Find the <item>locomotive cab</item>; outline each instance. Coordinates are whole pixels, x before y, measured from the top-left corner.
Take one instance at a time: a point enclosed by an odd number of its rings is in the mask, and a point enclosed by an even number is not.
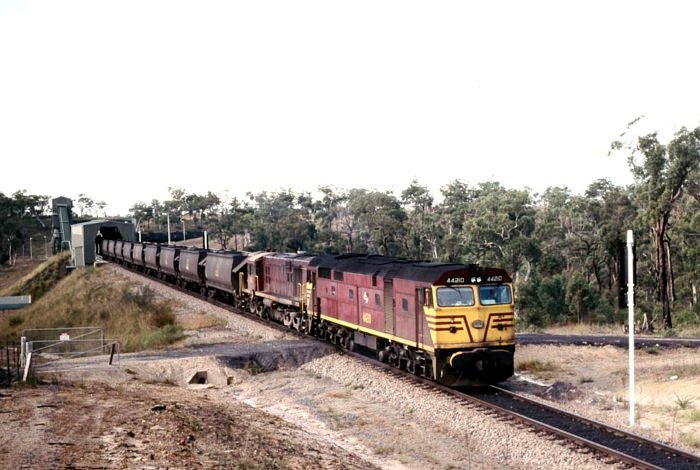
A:
[[[471,266],[468,271],[446,273],[432,288],[433,297],[431,305],[424,308],[425,315],[435,351],[436,372],[439,380],[444,383],[454,385],[477,385],[505,380],[513,374],[513,360],[515,343],[514,306],[511,280],[503,270],[481,270]]]

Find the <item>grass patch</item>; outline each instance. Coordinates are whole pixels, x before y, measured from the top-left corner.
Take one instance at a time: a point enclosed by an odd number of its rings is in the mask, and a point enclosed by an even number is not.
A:
[[[182,327],[175,324],[175,317],[169,302],[157,300],[154,292],[148,287],[113,282],[111,273],[98,268],[91,267],[77,270],[70,275],[59,280],[51,290],[45,293],[41,299],[11,317],[0,320],[0,340],[18,341],[23,329],[76,327],[83,326],[95,326],[103,328],[105,337],[119,339],[122,352],[165,347],[182,338]],[[22,321],[18,321],[13,317],[20,317]]]
[[[700,410],[696,409],[695,409],[693,410],[692,410],[689,416],[689,421],[692,422],[699,422],[700,420]]]
[[[200,330],[210,328],[226,326],[226,321],[223,319],[214,315],[204,313],[200,311],[196,313],[190,313],[183,315],[180,319],[180,323],[184,330]]]
[[[685,363],[687,364],[670,364],[668,368],[664,373],[670,376],[686,377],[691,377],[700,375],[700,364]]]
[[[691,433],[683,433],[682,432],[681,437],[682,442],[691,447],[696,448],[700,448],[700,438],[696,437],[695,434]]]
[[[517,364],[517,370],[524,372],[531,372],[536,373],[556,371],[558,368],[556,365],[549,361],[541,361],[538,359],[534,359],[532,360],[522,361]]]

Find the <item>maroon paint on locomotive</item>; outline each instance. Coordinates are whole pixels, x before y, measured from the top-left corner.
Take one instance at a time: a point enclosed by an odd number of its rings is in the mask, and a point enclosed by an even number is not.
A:
[[[270,254],[262,257],[263,281],[260,291],[277,297],[284,298],[296,303],[300,301],[300,293],[304,292],[307,279],[308,264],[312,257],[304,255],[288,254]]]

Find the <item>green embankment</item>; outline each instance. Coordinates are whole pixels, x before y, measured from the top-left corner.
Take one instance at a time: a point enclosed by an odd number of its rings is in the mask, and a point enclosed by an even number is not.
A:
[[[86,326],[102,327],[106,338],[115,338],[120,341],[122,352],[163,347],[182,338],[182,328],[175,323],[175,316],[169,303],[156,300],[153,291],[147,287],[134,285],[122,280],[116,284],[108,272],[99,268],[79,269],[65,277],[65,260],[52,259],[6,290],[7,295],[32,295],[32,306],[3,316],[0,320],[0,341],[18,341],[23,330],[39,328],[60,328]]]

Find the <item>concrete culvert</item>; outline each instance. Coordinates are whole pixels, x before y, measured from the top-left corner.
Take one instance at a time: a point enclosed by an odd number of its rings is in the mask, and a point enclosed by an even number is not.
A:
[[[207,378],[208,374],[207,371],[197,371],[191,378],[188,383],[191,384],[207,384]]]

